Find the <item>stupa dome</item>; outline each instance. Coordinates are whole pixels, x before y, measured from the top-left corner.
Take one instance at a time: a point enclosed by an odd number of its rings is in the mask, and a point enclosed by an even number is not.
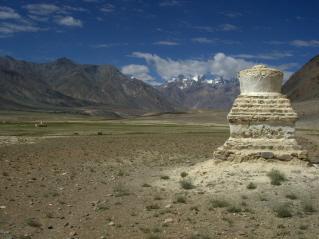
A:
[[[268,67],[264,65],[256,65],[251,68],[240,71],[238,76],[239,78],[241,94],[246,95],[255,95],[280,94],[283,80],[283,73],[279,70]]]

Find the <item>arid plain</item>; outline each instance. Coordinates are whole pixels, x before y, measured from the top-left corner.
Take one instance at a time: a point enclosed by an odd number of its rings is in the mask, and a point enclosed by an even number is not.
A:
[[[294,105],[302,117],[297,126],[297,140],[308,151],[310,159],[314,164],[299,162],[280,162],[260,161],[240,163],[223,162],[217,163],[212,160],[214,151],[218,146],[222,145],[229,135],[225,112],[201,111],[177,114],[148,115],[143,117],[115,120],[71,115],[39,113],[2,112],[0,128],[1,141],[0,150],[0,175],[1,179],[0,194],[0,238],[98,238],[193,238],[317,238],[319,233],[319,169],[316,164],[319,158],[319,129],[316,115],[310,106]],[[47,123],[47,127],[34,127],[34,123],[42,120]]]

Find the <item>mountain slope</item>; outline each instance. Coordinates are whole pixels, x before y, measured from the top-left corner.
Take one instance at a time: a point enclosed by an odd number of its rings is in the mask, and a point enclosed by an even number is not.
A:
[[[78,65],[66,59],[59,59],[51,64],[43,65],[41,73],[48,84],[50,84],[53,89],[76,99],[88,100],[92,102],[115,107],[124,107],[148,110],[158,110],[163,111],[172,110],[172,108],[167,100],[161,96],[159,92],[152,87],[137,79],[131,79],[124,75],[116,68],[110,65]]]
[[[0,105],[1,109],[20,108],[30,108],[39,109],[61,107],[94,107],[121,110],[164,111],[170,111],[174,110],[171,104],[163,97],[159,91],[139,80],[135,79],[131,79],[124,75],[116,68],[110,65],[87,65],[77,64],[66,58],[61,58],[53,62],[43,64],[39,64],[16,60],[10,57],[0,57]]]
[[[82,101],[78,101],[59,92],[54,90],[46,83],[42,80],[40,76],[33,71],[32,64],[21,61],[17,61],[9,57],[0,58],[0,103],[1,109],[22,108],[30,108],[30,109],[54,107],[70,107],[81,106],[88,102]]]
[[[302,101],[314,99],[319,99],[319,55],[311,59],[308,63],[307,63],[298,71],[291,76],[288,81],[284,84],[283,89],[283,93],[288,95],[292,101]]]

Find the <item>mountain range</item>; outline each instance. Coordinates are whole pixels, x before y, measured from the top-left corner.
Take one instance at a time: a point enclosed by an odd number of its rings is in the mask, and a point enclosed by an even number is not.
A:
[[[111,115],[130,114],[141,114],[147,112],[165,112],[180,111],[192,109],[226,109],[230,108],[234,99],[239,93],[239,85],[237,79],[226,80],[220,77],[208,76],[189,76],[181,75],[159,86],[152,86],[138,79],[131,78],[123,74],[115,67],[111,65],[100,65],[78,64],[67,58],[61,58],[48,63],[34,63],[15,59],[8,56],[0,57],[0,110],[29,110],[74,112],[78,113]],[[283,87],[283,92],[289,96],[293,101],[303,101],[319,98],[319,56],[316,56],[307,63],[288,80]]]
[[[61,58],[49,63],[40,64],[17,60],[11,57],[0,57],[0,109],[7,109],[51,110],[59,110],[87,112],[113,111],[126,112],[134,111],[138,112],[155,111],[171,111],[175,110],[172,104],[156,89],[140,80],[130,78],[124,75],[116,68],[110,65],[95,65],[77,64],[66,58]]]
[[[225,80],[221,78],[208,78],[205,76],[193,76],[189,77],[180,74],[177,78],[172,79],[172,80],[157,87],[162,94],[175,105],[187,109],[227,109],[231,107],[232,103],[235,98],[239,93],[239,82],[235,79],[229,80]]]

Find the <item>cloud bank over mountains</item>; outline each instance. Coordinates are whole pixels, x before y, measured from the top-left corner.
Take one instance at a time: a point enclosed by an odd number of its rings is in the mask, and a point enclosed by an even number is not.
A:
[[[124,66],[122,69],[122,73],[133,77],[138,79],[142,79],[144,81],[154,81],[155,79],[151,76],[149,74],[149,69],[147,66],[143,65],[132,64],[130,65]]]
[[[216,53],[212,58],[205,60],[195,60],[191,59],[181,60],[176,60],[169,58],[164,58],[154,54],[142,52],[133,52],[131,56],[138,58],[144,59],[147,65],[137,65],[133,64],[122,67],[122,73],[153,84],[158,84],[158,81],[149,73],[152,71],[156,73],[160,78],[161,81],[169,81],[181,75],[191,78],[194,76],[213,75],[217,78],[222,78],[226,80],[230,80],[237,77],[237,73],[242,70],[257,64],[263,64],[265,63],[254,61],[248,61],[247,59],[259,59],[256,57],[247,57],[244,59],[232,56],[228,56],[223,53]],[[288,71],[289,67],[295,66],[295,63],[283,64],[285,65],[271,66],[281,69],[284,73],[284,80],[287,80],[291,76],[292,72]],[[261,56],[260,59],[264,59]]]
[[[171,79],[180,75],[190,76],[199,76],[207,74],[213,75],[217,77],[221,77],[225,79],[230,79],[234,78],[239,71],[246,68],[256,64],[256,63],[228,56],[223,53],[218,53],[214,55],[211,59],[203,60],[175,60],[168,58],[163,58],[155,54],[146,53],[140,52],[133,52],[131,56],[139,58],[146,60],[147,66],[132,67],[134,65],[129,65],[122,68],[122,73],[132,75],[135,77],[142,80],[149,80],[153,78],[153,77],[149,75],[144,75],[149,73],[148,66],[152,69],[160,76],[162,80],[167,81],[171,80]],[[142,68],[145,79],[137,77],[141,76],[141,72]]]

